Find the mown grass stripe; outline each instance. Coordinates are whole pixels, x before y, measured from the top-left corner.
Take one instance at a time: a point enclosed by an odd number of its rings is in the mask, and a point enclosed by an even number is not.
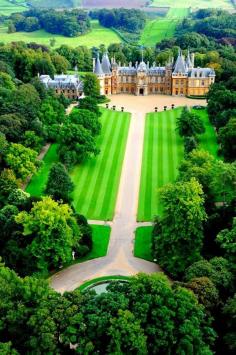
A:
[[[156,192],[153,194],[152,193],[151,207],[152,212],[153,210],[157,210],[158,204],[158,191],[157,187],[155,183],[158,179],[158,161],[160,158],[159,154],[158,153],[158,131],[157,127],[158,125],[158,121],[157,117],[153,114],[153,129],[154,133],[153,152],[153,161],[152,163],[153,167],[152,172],[153,170],[152,182],[149,183],[152,185],[152,189]]]
[[[110,136],[111,130],[112,128],[106,116],[106,112],[101,119],[102,125],[102,131],[100,136],[98,139],[98,145],[101,150],[99,156],[91,158],[83,164],[78,165],[73,171],[72,178],[76,186],[73,194],[75,209],[83,211],[80,213],[85,213],[87,206],[90,201],[88,198],[88,194],[91,189],[92,183],[93,185],[94,173],[92,172],[96,172],[100,165],[100,162],[102,159],[104,149],[103,147],[108,145],[107,142]]]
[[[114,215],[114,207],[106,201],[110,200],[116,200],[118,190],[122,167],[122,163],[124,158],[125,148],[126,142],[124,138],[127,137],[130,120],[128,113],[127,116],[123,118],[122,126],[120,128],[119,136],[116,145],[116,150],[114,155],[111,160],[112,160],[111,173],[107,182],[108,189],[107,189],[103,199],[104,207],[103,206],[104,213],[109,216],[110,221]]]
[[[100,208],[101,204],[101,199],[98,197],[101,192],[103,184],[106,186],[104,179],[110,172],[108,155],[110,159],[114,143],[114,138],[117,134],[117,130],[121,120],[116,120],[113,116],[107,119],[113,120],[109,128],[109,135],[103,150],[100,154],[101,154],[99,161],[97,163],[97,168],[94,172],[89,191],[87,196],[89,203],[85,212],[85,214],[89,216],[93,214],[96,220],[96,211]],[[114,135],[111,133],[114,132]]]
[[[93,193],[91,197],[91,202],[93,202],[94,207],[93,212],[95,216],[100,214],[103,209],[104,197],[105,193],[110,189],[107,183],[110,175],[114,173],[111,169],[112,161],[114,158],[118,138],[121,125],[122,127],[122,119],[118,120],[115,119],[113,123],[113,130],[114,134],[111,138],[108,145],[107,145],[105,154],[100,167],[99,174],[97,174]],[[101,189],[101,186],[106,186],[106,188]],[[90,214],[91,209],[89,209],[87,214]],[[107,158],[109,154],[109,160]]]
[[[149,214],[151,213],[151,209],[152,189],[152,180],[153,182],[152,176],[152,172],[153,146],[153,116],[149,114],[148,121],[148,142],[147,159],[147,163],[149,167],[150,168],[146,170],[146,181],[145,196],[145,200],[149,202],[145,205],[145,214]]]
[[[150,115],[152,114],[148,114],[145,118],[145,122],[144,139],[143,145],[142,160],[142,167],[140,183],[139,190],[139,195],[140,197],[139,202],[145,199],[146,187],[146,179],[147,169],[148,163],[147,165],[148,153],[147,155],[148,147],[148,139],[149,133],[148,126],[150,119]],[[137,214],[139,217],[141,221],[143,217],[145,212],[144,211],[145,205],[139,203],[138,206],[138,212]]]
[[[157,188],[156,199],[157,197],[157,212],[159,213],[161,204],[159,190],[163,185],[163,135],[162,124],[161,113],[159,114],[157,114],[158,124],[158,128],[157,126],[158,132],[158,138],[159,136],[158,143],[158,153],[159,157],[158,164],[158,176],[156,184]]]

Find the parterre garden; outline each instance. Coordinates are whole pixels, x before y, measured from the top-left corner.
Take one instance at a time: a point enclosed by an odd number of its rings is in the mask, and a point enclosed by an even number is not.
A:
[[[71,171],[71,177],[75,186],[73,194],[73,204],[77,212],[85,215],[88,219],[103,220],[112,220],[113,217],[121,170],[125,149],[130,120],[130,113],[124,113],[108,110],[104,110],[101,118],[102,128],[102,132],[98,139],[98,145],[100,149],[100,154],[96,157],[89,159],[84,163],[77,166]],[[53,145],[44,158],[44,164],[36,175],[32,179],[26,190],[34,196],[39,196],[43,193],[50,168],[55,160],[57,162],[56,145]]]

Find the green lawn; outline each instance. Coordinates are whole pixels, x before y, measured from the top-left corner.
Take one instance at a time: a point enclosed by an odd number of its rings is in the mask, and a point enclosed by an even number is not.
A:
[[[20,5],[25,3],[25,1],[21,0],[17,1],[17,4],[14,4],[7,0],[0,0],[0,15],[3,15],[8,16],[13,13],[16,12],[21,12],[27,10],[27,8],[26,6],[22,6]],[[2,40],[1,36],[0,39],[1,40]]]
[[[153,0],[151,6],[160,7],[166,7],[164,6],[179,8],[190,8],[188,7],[197,8],[213,8],[230,9],[234,9],[230,0]]]
[[[120,281],[118,280],[125,281],[129,281],[129,277],[127,276],[117,275],[113,275],[115,276],[104,276],[92,279],[92,280],[87,281],[84,283],[79,287],[77,288],[81,291],[82,291],[86,289],[90,286],[96,286],[96,284],[99,284],[108,281],[116,281],[114,280]]]
[[[219,158],[217,154],[219,148],[217,143],[217,139],[215,131],[211,123],[210,123],[208,115],[206,109],[202,109],[204,110],[191,110],[195,113],[199,116],[200,116],[204,124],[205,128],[205,133],[200,136],[200,147],[205,150],[206,150],[216,158]]]
[[[139,196],[138,221],[152,221],[154,216],[161,213],[161,205],[158,190],[167,183],[172,182],[175,180],[178,173],[178,166],[183,157],[184,150],[182,140],[176,130],[176,118],[180,115],[182,108],[177,108],[177,109],[165,111],[157,113],[149,113],[146,118],[144,144],[140,190]]]
[[[37,173],[32,178],[26,189],[27,192],[34,196],[38,197],[42,195],[47,181],[50,169],[53,163],[58,162],[58,158],[56,150],[57,150],[57,144],[52,144],[54,145],[51,145],[48,151],[43,160],[43,163],[41,167]]]
[[[112,220],[113,216],[123,160],[130,120],[130,114],[113,111],[104,109],[101,119],[102,126],[102,130],[101,134],[98,138],[98,145],[100,149],[100,154],[96,157],[91,158],[84,163],[76,166],[71,172],[71,177],[75,186],[73,193],[73,203],[76,211],[84,215],[89,219],[102,220]],[[36,175],[32,179],[26,190],[28,192],[34,196],[38,196],[42,195],[44,190],[50,169],[53,163],[59,161],[56,153],[57,145],[53,144],[44,158],[44,163]]]
[[[166,17],[162,18],[158,18],[154,20],[147,21],[146,25],[143,31],[141,36],[140,43],[146,46],[154,46],[163,39],[167,39],[172,38],[175,32],[176,27],[181,20],[188,15],[189,11],[187,8],[179,8],[181,9],[172,8],[167,13]]]
[[[108,47],[111,43],[120,43],[121,41],[120,37],[111,29],[105,28],[99,25],[98,21],[92,21],[92,31],[82,36],[76,37],[63,37],[65,36],[51,34],[43,30],[36,31],[32,32],[19,32],[8,34],[6,27],[0,27],[0,41],[6,43],[14,41],[23,41],[27,43],[31,42],[35,42],[41,44],[49,46],[50,44],[50,39],[54,38],[56,40],[55,47],[59,47],[63,44],[66,44],[72,47],[85,46],[91,47],[96,46],[103,44]]]
[[[143,259],[150,261],[154,261],[151,253],[152,233],[153,227],[149,226],[147,227],[140,227],[136,229],[135,234],[134,254],[134,256]]]
[[[93,242],[92,249],[87,255],[76,260],[75,263],[82,262],[93,259],[105,256],[107,255],[108,248],[111,230],[111,226],[97,225],[91,225],[92,229],[92,238]]]
[[[101,118],[102,126],[102,131],[98,140],[98,144],[100,148],[100,153],[97,157],[90,159],[83,164],[76,166],[72,171],[71,176],[75,186],[73,194],[74,205],[77,211],[90,219],[105,220],[112,220],[113,218],[116,199],[120,177],[130,120],[130,114],[108,110],[104,110]]]
[[[176,130],[176,118],[181,114],[181,108],[157,113],[149,113],[146,118],[144,147],[143,154],[142,171],[140,188],[138,214],[138,221],[151,221],[155,215],[161,214],[162,208],[160,201],[158,190],[167,183],[175,181],[178,173],[178,168],[179,164],[183,158],[183,143]],[[206,109],[200,110],[192,110],[201,117],[205,127],[205,133],[200,136],[200,147],[210,153],[216,158],[218,149],[217,140],[214,129],[209,120]]]

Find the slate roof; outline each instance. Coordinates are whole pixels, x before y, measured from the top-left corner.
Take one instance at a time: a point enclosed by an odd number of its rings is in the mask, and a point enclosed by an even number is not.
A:
[[[186,65],[184,58],[182,54],[182,51],[179,51],[179,52],[175,65],[173,73],[176,74],[184,74],[188,71]]]
[[[83,88],[83,84],[81,80],[79,79],[78,75],[68,75],[62,74],[60,75],[55,75],[53,79],[48,75],[41,75],[40,77],[40,81],[44,84],[46,88],[50,88],[57,89],[57,88],[64,89],[69,89],[82,90]]]
[[[109,59],[108,54],[109,53],[105,52],[102,58],[102,65],[101,63],[103,73],[106,74],[111,74],[111,64]]]
[[[99,55],[98,53],[97,57],[96,64],[95,63],[94,73],[99,76],[101,75],[105,75],[104,74],[100,60]]]

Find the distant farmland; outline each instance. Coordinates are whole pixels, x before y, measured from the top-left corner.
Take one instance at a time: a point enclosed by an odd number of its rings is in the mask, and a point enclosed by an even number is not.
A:
[[[144,7],[146,6],[148,1],[146,0],[99,0],[82,0],[82,6],[86,8],[139,8]]]

